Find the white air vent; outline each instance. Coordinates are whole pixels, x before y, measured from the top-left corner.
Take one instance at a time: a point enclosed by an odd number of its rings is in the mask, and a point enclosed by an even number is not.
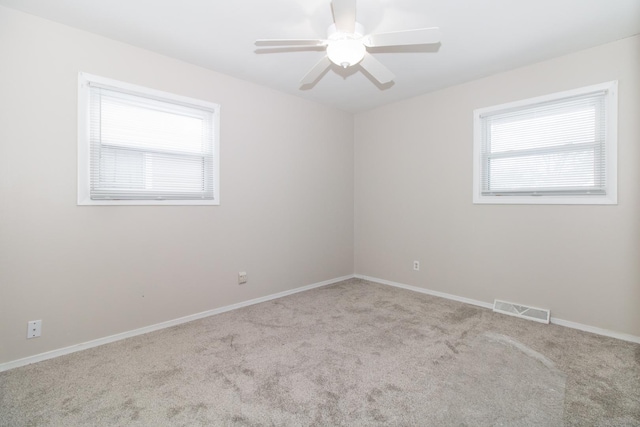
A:
[[[527,319],[542,323],[548,324],[550,317],[550,310],[544,309],[536,308],[498,300],[494,300],[494,304],[493,311],[496,312]]]

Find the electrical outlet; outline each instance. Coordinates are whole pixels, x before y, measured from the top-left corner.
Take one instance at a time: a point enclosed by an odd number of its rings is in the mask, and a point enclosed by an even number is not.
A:
[[[241,284],[247,283],[247,273],[245,272],[239,272],[238,275],[238,283]]]
[[[418,271],[420,270],[420,265],[419,261],[414,261],[413,264],[413,270]]]
[[[31,338],[40,337],[41,335],[42,320],[36,320],[34,321],[30,321],[28,322],[28,326],[27,339]]]

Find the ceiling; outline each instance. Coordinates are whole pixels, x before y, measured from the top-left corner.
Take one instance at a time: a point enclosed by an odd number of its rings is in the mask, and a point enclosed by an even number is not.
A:
[[[380,86],[354,66],[345,70],[335,65],[313,86],[300,89],[300,80],[323,55],[323,51],[278,50],[271,52],[256,48],[254,41],[259,38],[325,38],[327,29],[332,22],[330,0],[108,0],[0,0],[2,5],[121,41],[204,67],[350,112],[364,111],[382,105],[481,77],[616,40],[640,33],[640,0],[357,0],[357,18],[368,33],[438,26],[442,32],[441,45],[398,48],[391,54],[391,48],[378,48],[373,55],[397,76],[392,84]]]

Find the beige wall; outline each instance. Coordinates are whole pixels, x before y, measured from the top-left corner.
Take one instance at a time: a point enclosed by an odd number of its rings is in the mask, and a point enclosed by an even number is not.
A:
[[[353,273],[353,116],[130,46],[0,7],[0,359],[1,363],[243,301]],[[216,207],[186,206],[124,206],[116,207],[76,206],[77,74],[81,71],[221,104],[221,205]],[[43,337],[26,341],[26,321],[43,319]],[[237,272],[246,269],[250,282],[239,287]]]
[[[640,336],[640,83],[640,37],[632,38],[436,92],[355,116],[355,156],[353,116],[159,55],[0,7],[0,363],[353,273],[361,274],[488,302],[498,298],[550,308],[554,317]],[[78,70],[221,104],[221,206],[76,207],[76,98]],[[620,80],[619,155],[619,206],[493,206],[472,204],[472,110],[477,108],[611,80]],[[26,341],[26,321],[43,319],[43,337]],[[249,272],[249,284],[237,286],[237,271]],[[412,271],[412,260],[421,261],[421,272]]]
[[[495,298],[549,308],[554,317],[640,337],[640,37],[631,38],[464,84],[357,115],[355,119],[355,229],[356,273],[491,303]],[[472,113],[474,109],[603,82],[619,79],[619,147],[618,176],[619,202],[618,206],[500,205],[472,205]],[[421,271],[412,271],[412,260],[421,261]]]

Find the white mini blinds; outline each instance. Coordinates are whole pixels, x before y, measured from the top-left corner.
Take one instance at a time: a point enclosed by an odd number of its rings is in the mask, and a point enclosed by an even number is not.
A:
[[[79,204],[218,204],[218,105],[139,87],[97,77],[81,74],[80,81],[81,101],[80,109],[88,109],[85,116],[88,126],[82,124],[80,139],[84,133],[88,134],[88,201],[81,203],[80,194],[85,193],[79,189]],[[80,117],[82,123],[83,115],[81,110]]]
[[[616,203],[616,81],[576,90],[475,111],[474,166],[474,203],[592,203],[607,204]]]

